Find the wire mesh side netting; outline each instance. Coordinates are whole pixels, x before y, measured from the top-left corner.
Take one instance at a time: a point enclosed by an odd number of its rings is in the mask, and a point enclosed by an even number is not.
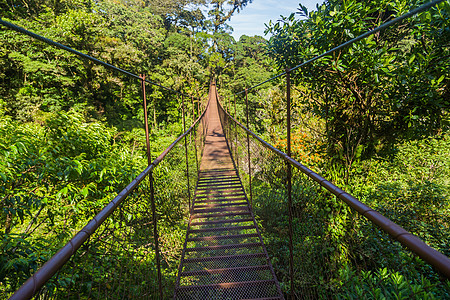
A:
[[[249,134],[251,171],[252,207],[278,279],[285,295],[291,294],[297,299],[337,298],[341,299],[358,298],[377,298],[384,296],[390,298],[400,296],[410,299],[420,299],[428,297],[447,298],[450,294],[450,286],[444,278],[430,266],[366,218],[362,216],[292,164],[292,206],[293,288],[291,292],[291,276],[289,268],[289,216],[287,186],[287,161],[254,137]],[[230,149],[248,195],[250,189],[247,142],[247,132],[219,107],[221,120]]]
[[[188,173],[186,166],[186,151],[184,139],[179,142],[166,156],[164,160],[155,168],[155,198],[157,210],[162,272],[165,286],[164,297],[169,299],[173,294],[178,266],[181,256],[185,236],[189,219],[189,204],[191,204],[198,172],[196,154],[198,155],[201,150],[201,136],[197,137],[192,134],[185,137],[187,146],[188,166]],[[196,126],[192,132],[201,132],[200,126]]]
[[[309,299],[326,298],[331,296],[344,299],[370,296],[376,298],[382,295],[391,298],[399,294],[410,299],[420,299],[432,296],[445,298],[450,290],[443,278],[431,267],[373,223],[361,215],[295,167],[293,169],[292,183],[293,215],[294,277],[295,297],[301,299]],[[437,287],[433,292],[431,287]]]
[[[189,198],[193,195],[198,173],[198,166],[204,143],[204,129],[206,124],[200,120],[195,125],[190,132],[180,139],[165,155],[161,155],[156,166],[150,167],[149,172],[140,174],[142,180],[137,184],[128,186],[126,190],[128,194],[122,197],[120,203],[103,222],[97,222],[97,216],[92,224],[100,225],[61,268],[35,294],[35,299],[58,299],[63,298],[76,299],[161,299],[156,254],[156,241],[154,235],[154,222],[152,210],[152,190],[149,178],[153,178],[153,196],[155,201],[160,260],[161,264],[161,282],[163,298],[168,298],[172,295],[189,215]],[[109,206],[118,204],[117,197]],[[84,228],[81,233],[88,236]],[[71,240],[67,245],[73,245]],[[72,232],[69,236],[77,232]]]
[[[158,281],[155,257],[155,241],[153,237],[152,220],[152,214],[148,184],[148,176],[141,183],[116,209],[100,226],[78,250],[71,258],[41,290],[34,297],[39,299],[80,298],[101,299],[108,298],[114,299],[121,298],[154,298],[158,293]]]

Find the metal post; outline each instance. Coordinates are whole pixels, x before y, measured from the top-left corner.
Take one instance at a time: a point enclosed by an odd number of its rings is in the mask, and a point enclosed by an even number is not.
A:
[[[206,135],[205,128],[205,126],[206,121],[207,115],[206,113],[202,119],[202,125],[203,137],[207,136]],[[209,93],[208,96],[209,98]]]
[[[157,227],[157,220],[155,202],[154,196],[153,175],[153,169],[149,174],[150,187],[151,193],[152,217],[155,243],[155,248],[157,265],[158,279],[159,289],[160,299],[163,299],[162,276],[161,273],[160,261],[159,248],[159,237]]]
[[[195,153],[196,165],[197,175],[198,173],[198,162],[197,145],[196,141],[197,137],[197,131],[195,131],[194,134],[194,145]],[[192,107],[192,114],[193,118],[192,122],[194,123],[195,119],[195,110],[194,97],[192,93],[191,97]],[[192,131],[190,134],[192,135]],[[196,115],[199,116],[199,114]]]
[[[292,175],[291,164],[286,160],[287,168],[287,186],[288,202],[289,224],[289,248],[290,256],[289,260],[290,268],[290,298],[294,300],[294,280],[293,257],[293,235],[292,220],[293,216],[292,207]],[[291,157],[291,101],[290,91],[291,87],[290,76],[290,70],[288,67],[286,70],[286,87],[287,109],[287,156]]]
[[[200,116],[200,98],[197,98],[197,116]]]
[[[186,135],[184,139],[185,141],[185,150],[186,168],[186,172],[187,182],[188,192],[189,206],[189,210],[191,210],[191,203],[190,188],[189,171],[188,152],[187,140],[187,136]],[[182,113],[183,127],[183,131],[186,132],[185,112],[184,102],[184,98],[182,94],[181,96],[182,104]]]
[[[149,139],[149,128],[148,123],[147,104],[146,94],[145,83],[145,74],[140,74],[141,82],[142,94],[144,113],[144,120],[146,139],[147,155],[148,161],[148,165],[152,164],[151,163],[151,151]]]
[[[193,95],[191,95],[192,112],[192,117],[191,124],[193,124],[195,120],[195,112],[193,99]],[[189,135],[189,145],[193,144],[192,143],[192,131]]]
[[[148,174],[150,186],[150,196],[152,212],[153,232],[155,243],[155,250],[157,266],[157,271],[159,290],[160,298],[163,299],[162,279],[161,270],[159,250],[159,236],[157,226],[157,221],[156,208],[154,196],[153,175],[153,170]],[[146,138],[147,151],[148,165],[151,166],[151,152],[149,138],[148,113],[147,115],[147,104],[145,84],[145,74],[141,74],[140,77],[141,79],[142,95],[144,111],[144,119]]]
[[[235,130],[235,156],[236,166],[239,173],[239,166],[238,149],[238,135],[237,126],[236,122],[234,122]],[[237,117],[236,100],[236,95],[234,95],[234,111],[235,119],[237,122]]]
[[[250,147],[250,141],[249,134],[247,131],[247,149],[248,159],[249,179],[249,183],[250,201],[250,205],[252,208],[252,187],[251,170],[251,166]],[[249,126],[249,115],[248,96],[248,89],[245,89],[246,107],[246,124],[248,129],[250,129]]]
[[[196,141],[197,143],[197,135],[198,131],[197,129],[194,133],[194,147],[195,151],[196,167],[197,174],[198,176],[199,169],[198,154],[197,145]],[[199,126],[198,124],[197,126]],[[198,177],[197,178],[198,180]]]
[[[192,111],[192,123],[194,123],[195,119],[195,112],[194,99],[193,95],[191,95]]]

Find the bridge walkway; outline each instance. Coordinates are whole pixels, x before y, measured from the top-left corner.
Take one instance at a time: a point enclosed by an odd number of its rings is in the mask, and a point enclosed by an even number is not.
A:
[[[176,285],[174,299],[284,299],[270,261],[264,244],[238,173],[235,168],[227,143],[223,133],[218,113],[215,85],[211,85],[210,102],[207,113],[208,127],[203,155],[200,166],[199,177],[197,184]]]

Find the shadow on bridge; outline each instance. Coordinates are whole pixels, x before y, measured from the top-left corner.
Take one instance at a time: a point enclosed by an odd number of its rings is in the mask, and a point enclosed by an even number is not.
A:
[[[343,291],[352,289],[352,276],[363,270],[377,270],[380,264],[391,266],[396,271],[435,279],[433,284],[444,286],[443,276],[449,277],[450,263],[447,257],[426,245],[421,240],[343,191],[260,138],[230,116],[220,105],[214,84],[210,91],[207,108],[188,130],[178,138],[22,286],[10,299],[27,299],[32,297],[55,298],[167,299],[283,299],[285,294],[297,299],[331,298]],[[185,230],[186,234],[183,245],[168,245],[166,237]],[[407,277],[411,297],[420,297],[421,293]],[[402,260],[401,266],[385,260],[393,254]],[[384,280],[377,280],[376,287],[381,289],[392,288]],[[419,256],[439,271],[434,271],[414,255]],[[179,253],[172,258],[167,253]],[[197,181],[195,188],[189,185]]]
[[[210,104],[207,112],[209,123],[196,189],[177,279],[174,299],[284,299],[248,200],[228,148],[219,117],[216,95],[216,87],[212,84],[210,95]]]
[[[152,162],[148,151],[149,166],[111,201],[83,228],[27,280],[10,299],[49,298],[77,298],[148,299],[152,298],[201,299],[281,299],[286,295],[297,299],[345,298],[341,292],[350,291],[360,295],[354,284],[371,284],[376,291],[396,289],[399,283],[408,286],[408,298],[421,298],[422,292],[416,282],[424,278],[432,285],[449,290],[445,278],[450,278],[450,260],[444,255],[425,244],[418,238],[293,159],[288,149],[287,154],[270,145],[248,129],[248,106],[246,128],[225,111],[218,100],[216,87],[211,85],[208,105],[193,124]],[[434,0],[255,86],[251,90],[281,76],[287,76],[287,119],[290,119],[290,72],[332,53],[442,2]],[[145,82],[160,87],[184,97],[182,93],[160,85],[40,36],[1,19],[3,25],[142,82],[145,108]],[[170,243],[179,232],[186,232],[184,244]],[[391,278],[380,270],[381,266],[398,273]],[[378,272],[379,277],[374,279],[368,272]],[[366,274],[363,283],[358,282],[361,274]],[[184,104],[182,99],[183,121],[185,127]],[[286,136],[290,139],[290,122]]]

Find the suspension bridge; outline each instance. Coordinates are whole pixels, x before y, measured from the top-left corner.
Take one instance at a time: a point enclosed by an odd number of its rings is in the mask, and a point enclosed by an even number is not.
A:
[[[193,204],[177,279],[174,299],[180,299],[283,299],[282,293],[265,247],[248,199],[228,147],[219,117],[216,88],[213,83],[210,88],[209,103],[206,113],[209,121]]]
[[[352,266],[356,270],[375,269],[388,251],[404,258],[402,266],[392,266],[395,270],[424,275],[414,264],[426,265],[439,284],[450,277],[450,259],[427,245],[415,236],[292,158],[290,151],[290,73],[302,66],[430,7],[441,1],[434,1],[304,63],[244,91],[246,102],[246,125],[237,121],[235,103],[234,116],[222,106],[215,82],[211,82],[208,98],[191,127],[186,128],[184,98],[190,97],[103,62],[37,35],[0,19],[1,24],[141,81],[144,108],[146,108],[145,84],[152,84],[180,94],[183,115],[184,133],[155,159],[151,160],[147,119],[146,124],[148,167],[126,187],[62,248],[33,274],[9,299],[45,298],[114,299],[286,299],[311,299],[332,297],[335,290],[330,284],[345,267]],[[285,153],[274,147],[250,130],[247,94],[249,90],[281,76],[286,76],[287,126],[288,147]],[[163,238],[181,230],[185,233],[183,245],[168,245]],[[333,234],[337,217],[342,224],[340,235]],[[265,240],[266,232],[276,233],[281,239]],[[169,249],[178,252],[176,265],[169,256]],[[411,286],[409,297],[418,297]],[[370,242],[372,247],[363,247]]]
[[[290,263],[290,296],[301,299],[315,299],[329,295],[325,288],[317,284],[317,278],[308,278],[309,272],[332,277],[326,270],[333,254],[331,250],[328,257],[321,251],[313,252],[333,245],[325,233],[325,216],[319,211],[322,204],[310,199],[308,203],[316,209],[295,208],[286,203],[287,194],[292,198],[305,198],[304,186],[315,184],[326,189],[353,209],[352,222],[364,222],[360,229],[350,228],[348,234],[359,234],[375,230],[382,241],[379,246],[397,250],[400,255],[418,255],[431,264],[444,276],[449,277],[450,262],[447,257],[428,246],[419,239],[264,141],[228,114],[220,104],[215,84],[210,85],[209,99],[204,111],[194,124],[158,157],[104,209],[64,247],[35,273],[10,299],[27,299],[34,295],[46,297],[46,284],[61,285],[58,277],[64,268],[69,270],[69,280],[59,297],[77,298],[81,295],[104,298],[146,299],[150,298],[201,299],[285,299],[272,260],[288,259]],[[165,282],[161,273],[161,261],[155,197],[162,193],[154,186],[161,183],[155,177],[159,166],[181,169],[185,176],[174,178],[166,188],[177,181],[185,190],[184,197],[190,201],[186,204],[189,214],[184,242],[175,281]],[[289,244],[289,250],[275,249],[268,251],[264,243],[260,225],[255,217],[254,208],[263,204],[265,196],[271,199],[271,217],[281,214],[289,215],[289,225],[284,224],[285,244]],[[152,259],[153,265],[148,263],[149,251],[142,251],[152,235],[156,253]],[[307,248],[293,249],[292,245],[313,237],[318,240],[302,245]],[[300,219],[309,218],[293,232],[292,219]],[[268,190],[252,191],[252,183],[265,186]],[[279,178],[292,180],[287,193],[285,183]],[[135,205],[140,202],[147,203],[142,208]],[[185,189],[196,181],[195,188]],[[299,184],[304,187],[299,190],[293,187]],[[296,181],[302,174],[308,177]],[[115,257],[124,251],[125,257]],[[148,190],[151,197],[144,196]],[[394,238],[386,239],[387,234]]]

